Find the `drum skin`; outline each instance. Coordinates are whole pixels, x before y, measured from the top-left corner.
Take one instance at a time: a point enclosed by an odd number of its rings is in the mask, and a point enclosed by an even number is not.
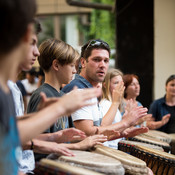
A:
[[[131,138],[127,138],[132,141],[136,141],[144,143],[146,143],[162,147],[165,152],[170,152],[171,151],[171,147],[170,144],[169,144],[166,142],[155,139],[141,134],[141,135],[136,136]]]
[[[104,175],[104,174],[92,171],[87,169],[76,167],[73,166],[62,162],[57,162],[53,160],[46,159],[42,159],[39,163],[36,163],[36,166],[34,171],[35,175],[83,175]]]
[[[131,175],[146,175],[148,174],[148,170],[145,162],[141,160],[119,150],[118,150],[101,145],[96,145],[94,148],[93,152],[98,153],[109,156],[118,160],[122,163],[124,168],[125,168],[125,173]]]
[[[71,150],[74,154],[76,156],[71,157],[65,156],[60,156],[56,161],[66,162],[67,163],[75,166],[76,167],[80,167],[92,170],[93,171],[110,175],[124,175],[125,173],[125,171],[121,162],[115,159],[108,156],[103,155],[86,151]]]
[[[125,152],[130,154],[134,146],[139,145],[140,145],[150,148],[156,149],[162,151],[164,151],[162,147],[150,144],[140,142],[127,140],[121,140],[118,144],[118,149]]]
[[[167,142],[169,145],[171,142],[171,136],[170,138],[169,134],[166,133],[161,131],[155,130],[149,130],[147,133],[141,134],[147,136],[148,137],[155,138],[153,139],[159,140],[165,142]]]

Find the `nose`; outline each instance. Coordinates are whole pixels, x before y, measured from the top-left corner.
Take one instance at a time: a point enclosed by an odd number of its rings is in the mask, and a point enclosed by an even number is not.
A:
[[[77,70],[76,71],[75,65],[73,69],[73,74],[76,74]]]
[[[102,67],[106,67],[106,64],[104,60],[101,61],[99,66]]]
[[[34,50],[34,54],[36,57],[40,56],[40,53],[37,46],[35,46]]]

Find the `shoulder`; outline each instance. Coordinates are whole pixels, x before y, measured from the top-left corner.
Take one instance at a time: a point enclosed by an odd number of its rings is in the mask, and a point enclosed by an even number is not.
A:
[[[63,92],[66,93],[70,92],[75,86],[80,89],[87,88],[93,87],[92,86],[86,79],[79,75],[76,75],[75,79],[73,80],[62,89]]]
[[[160,105],[164,103],[165,101],[165,97],[164,97],[157,99],[153,101],[151,105]]]

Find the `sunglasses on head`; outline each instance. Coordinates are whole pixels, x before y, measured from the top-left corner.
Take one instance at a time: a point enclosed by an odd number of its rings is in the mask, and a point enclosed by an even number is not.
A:
[[[86,50],[90,47],[98,46],[102,45],[108,48],[109,48],[109,45],[105,42],[97,40],[94,40],[90,41],[85,50]]]

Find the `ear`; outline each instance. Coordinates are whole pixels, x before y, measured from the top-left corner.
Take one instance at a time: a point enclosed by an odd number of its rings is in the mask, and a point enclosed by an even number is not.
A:
[[[34,25],[31,23],[32,24],[28,24],[26,32],[23,38],[23,41],[26,42],[30,42],[32,37],[32,35],[34,32]]]
[[[86,62],[85,58],[82,57],[81,60],[81,64],[82,68],[85,68],[86,66]]]
[[[55,58],[52,63],[52,66],[54,70],[58,71],[59,70],[59,66],[61,65],[59,65],[57,60]]]

